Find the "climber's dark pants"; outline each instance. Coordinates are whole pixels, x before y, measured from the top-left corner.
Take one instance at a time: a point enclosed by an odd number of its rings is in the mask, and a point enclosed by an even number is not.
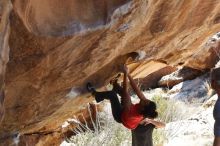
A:
[[[123,107],[123,101],[121,101],[121,104],[118,98],[117,93],[121,96],[122,94],[122,90],[123,90],[121,86],[116,83],[114,83],[113,86],[113,90],[111,91],[98,92],[96,91],[94,95],[99,98],[103,98],[109,100],[110,100],[111,105],[112,113],[113,116],[115,121],[119,123],[121,123],[121,115]]]

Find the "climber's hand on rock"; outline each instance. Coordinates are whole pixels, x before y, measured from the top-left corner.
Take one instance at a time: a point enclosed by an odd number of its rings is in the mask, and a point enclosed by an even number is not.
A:
[[[129,72],[129,70],[125,64],[123,66],[123,73],[124,73],[128,74]]]

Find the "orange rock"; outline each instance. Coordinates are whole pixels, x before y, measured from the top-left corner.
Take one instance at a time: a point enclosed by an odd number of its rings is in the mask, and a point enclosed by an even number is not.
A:
[[[60,127],[64,121],[76,113],[80,113],[80,109],[93,99],[88,96],[84,87],[89,80],[98,88],[105,86],[111,77],[117,74],[120,70],[120,65],[126,62],[133,63],[129,58],[136,52],[140,51],[145,52],[139,63],[159,60],[164,63],[158,66],[158,62],[151,62],[151,65],[146,66],[140,65],[139,70],[133,70],[133,76],[145,78],[149,74],[153,74],[163,67],[170,66],[174,67],[181,66],[185,66],[205,71],[213,67],[220,58],[216,54],[219,50],[218,44],[210,47],[206,45],[207,41],[217,32],[220,30],[219,16],[220,2],[199,0],[195,1],[157,0],[150,0],[146,1],[140,0],[135,0],[114,12],[113,11],[127,1],[125,0],[88,0],[84,2],[77,0],[69,0],[65,1],[55,0],[13,0],[13,10],[10,16],[10,22],[11,30],[9,39],[10,55],[7,54],[7,37],[10,33],[0,33],[0,39],[5,41],[6,45],[0,46],[0,52],[1,56],[0,65],[0,75],[3,75],[3,82],[0,86],[5,92],[5,116],[0,126],[0,139],[13,132],[23,133],[46,131],[54,131]],[[9,29],[8,24],[9,9],[4,9],[6,15],[1,14],[2,18],[0,24],[0,32],[7,32]],[[68,98],[66,96],[72,88],[77,89],[77,93],[80,93],[80,97]],[[51,138],[38,139],[42,142],[46,139],[49,141],[53,139],[51,134]],[[6,74],[4,75],[6,65],[8,56],[9,59],[7,66]],[[114,14],[114,22],[109,18]],[[1,0],[1,4],[7,0]],[[6,50],[2,52],[2,47]],[[86,31],[78,33],[85,29]],[[98,28],[93,29],[98,25]],[[76,30],[74,26],[76,23]]]

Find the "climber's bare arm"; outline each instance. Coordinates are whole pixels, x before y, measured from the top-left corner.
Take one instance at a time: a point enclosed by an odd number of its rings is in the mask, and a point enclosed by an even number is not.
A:
[[[128,93],[128,83],[127,74],[128,76],[127,71],[124,70],[124,73],[123,86],[122,101],[122,103],[125,109],[128,110],[130,109],[131,103],[131,98],[129,94]]]
[[[167,125],[165,123],[152,119],[146,118],[144,119],[140,122],[140,124],[145,125],[150,124],[150,123],[154,125],[155,125],[156,128],[163,128]]]
[[[140,99],[141,100],[147,102],[151,101],[147,99],[143,93],[139,88],[132,77],[130,75],[128,69],[126,69],[128,78],[130,82],[131,86],[132,87],[134,91]]]

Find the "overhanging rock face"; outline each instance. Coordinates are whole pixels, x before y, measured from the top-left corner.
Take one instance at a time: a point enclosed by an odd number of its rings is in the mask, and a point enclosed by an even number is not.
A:
[[[62,133],[61,125],[67,119],[80,112],[85,104],[93,100],[85,93],[85,85],[89,80],[97,87],[103,87],[109,80],[113,76],[119,72],[120,65],[128,61],[130,57],[136,58],[132,55],[139,53],[140,62],[151,62],[138,74],[134,70],[133,74],[140,75],[143,77],[151,71],[157,71],[161,68],[154,69],[158,65],[153,63],[149,60],[154,60],[162,62],[161,67],[171,66],[175,67],[180,66],[185,66],[202,71],[212,68],[219,59],[218,55],[220,47],[217,40],[213,42],[208,39],[220,30],[219,12],[220,6],[220,1],[208,1],[200,0],[194,1],[158,0],[150,0],[146,1],[140,0],[134,0],[130,2],[123,0],[104,1],[94,0],[87,0],[85,3],[77,0],[57,1],[59,0],[13,0],[13,10],[10,17],[11,30],[9,38],[9,43],[10,51],[5,80],[5,117],[0,126],[0,145],[7,145],[12,143],[15,134],[25,135],[22,141],[30,142],[32,144],[47,145],[54,144],[54,139],[62,139]],[[75,98],[67,98],[71,90]],[[30,134],[36,134],[33,142],[31,139]],[[1,53],[2,56],[7,58],[7,54]],[[1,19],[1,22],[7,22],[7,19]],[[7,31],[7,27],[4,27],[3,33]],[[0,37],[4,36],[1,32]]]
[[[115,9],[123,4],[128,0],[88,0],[84,1],[74,0],[67,0],[63,1],[57,0],[14,0],[14,8],[22,20],[27,29],[31,32],[38,35],[53,36],[62,36],[71,35],[81,31],[84,31],[90,28],[95,28],[101,25],[105,25],[110,19],[111,15]]]

